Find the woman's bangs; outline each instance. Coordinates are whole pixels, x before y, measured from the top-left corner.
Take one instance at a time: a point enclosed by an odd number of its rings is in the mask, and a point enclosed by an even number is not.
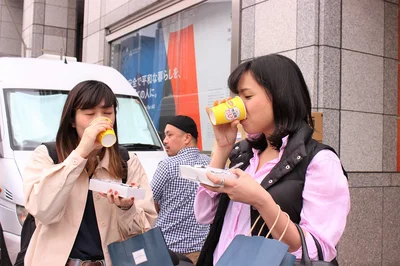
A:
[[[230,75],[228,79],[228,86],[232,93],[238,94],[238,84],[243,74],[249,70],[251,65],[251,62],[244,62],[235,69]]]
[[[103,108],[108,108],[114,105],[114,108],[117,108],[117,101],[115,96],[111,89],[106,86],[100,84],[97,86],[95,86],[83,91],[76,104],[76,108],[74,109],[84,109],[82,110],[95,108],[98,106],[103,102]]]

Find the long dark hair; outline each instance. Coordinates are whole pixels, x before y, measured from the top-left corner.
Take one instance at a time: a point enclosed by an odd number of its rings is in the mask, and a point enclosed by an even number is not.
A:
[[[311,101],[308,89],[303,76],[297,64],[290,59],[284,56],[276,54],[271,54],[256,58],[250,61],[244,62],[237,67],[231,74],[228,80],[228,86],[232,92],[238,94],[238,84],[240,79],[244,73],[249,72],[260,86],[263,87],[272,102],[274,115],[275,129],[273,133],[269,136],[262,134],[254,140],[250,141],[253,148],[263,151],[267,148],[267,137],[273,147],[279,150],[282,144],[282,137],[293,134],[303,125],[304,121],[309,124],[312,129],[314,128],[311,112]]]
[[[77,84],[69,93],[64,106],[59,127],[56,138],[56,142],[57,154],[60,162],[64,161],[69,155],[78,145],[80,140],[76,130],[72,125],[75,122],[76,110],[81,109],[89,109],[94,108],[104,101],[104,107],[107,108],[113,106],[116,117],[117,112],[118,102],[115,95],[110,88],[103,82],[92,80],[88,80]],[[108,149],[110,153],[109,172],[115,178],[122,178],[124,175],[118,142],[118,141],[111,147],[102,149],[99,157],[104,158],[105,150]],[[88,161],[86,168],[90,176],[95,168],[95,161]],[[117,120],[115,119],[114,127],[113,128],[117,136]]]

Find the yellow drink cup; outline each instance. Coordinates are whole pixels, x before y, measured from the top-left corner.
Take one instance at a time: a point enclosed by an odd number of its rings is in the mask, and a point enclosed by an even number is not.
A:
[[[98,141],[105,147],[109,147],[113,146],[116,142],[117,139],[115,133],[113,129],[109,129],[105,131],[98,134],[97,137]],[[94,121],[102,119],[107,120],[110,122],[112,121],[109,118],[105,117],[99,117],[95,119],[90,123],[93,123]]]
[[[239,96],[237,96],[225,102],[211,108],[209,114],[210,121],[211,121],[213,125],[218,125],[223,124],[230,123],[235,120],[242,120],[246,118],[246,111],[245,106],[242,100]]]

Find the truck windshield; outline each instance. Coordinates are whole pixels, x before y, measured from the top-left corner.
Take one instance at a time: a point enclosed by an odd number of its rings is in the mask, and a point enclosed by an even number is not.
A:
[[[11,148],[14,150],[33,150],[42,143],[54,141],[57,133],[60,121],[62,110],[67,97],[68,91],[46,90],[16,89],[4,89],[4,95]],[[124,146],[132,151],[147,150],[162,150],[162,145],[159,140],[154,128],[139,98],[134,96],[117,95],[119,105],[117,110],[118,138],[119,144]]]

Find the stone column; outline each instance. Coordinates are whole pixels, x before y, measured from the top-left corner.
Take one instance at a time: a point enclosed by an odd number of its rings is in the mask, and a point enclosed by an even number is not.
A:
[[[24,0],[24,7],[23,32],[23,37],[29,49],[27,55],[29,57],[37,57],[45,53],[58,55],[62,53],[68,56],[76,56],[77,10],[77,0]]]
[[[400,232],[399,222],[400,218],[400,175],[396,170],[397,149],[398,67],[398,0],[242,0],[241,60],[271,53],[278,53],[286,55],[296,61],[303,73],[311,95],[314,111],[323,112],[323,142],[336,149],[344,166],[349,173],[349,182],[351,197],[351,209],[345,233],[339,244],[338,260],[341,266],[358,265],[397,265],[400,258],[400,247],[397,243]]]
[[[23,55],[23,47],[21,39],[22,26],[23,8],[23,0],[0,0],[0,56],[19,56]]]

